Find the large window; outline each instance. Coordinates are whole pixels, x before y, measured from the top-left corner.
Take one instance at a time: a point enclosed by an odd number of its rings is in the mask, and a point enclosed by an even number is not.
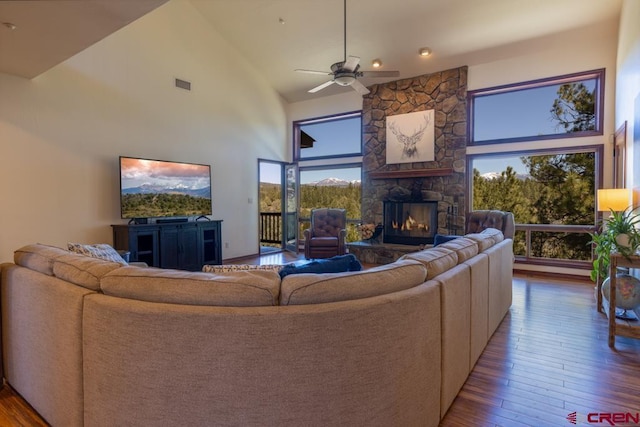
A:
[[[604,69],[589,72],[473,91],[469,91],[470,124],[470,144],[481,144],[549,139],[584,136],[602,134],[602,118]]]
[[[346,167],[300,168],[299,193],[300,206],[299,211],[301,231],[309,226],[310,215],[311,209],[321,207],[329,207],[346,209],[347,215],[347,241],[359,240],[357,225],[360,221],[361,211],[361,166],[359,164]]]
[[[362,151],[361,137],[362,131],[361,112],[355,112],[337,116],[325,117],[298,122],[294,124],[294,151],[296,159],[303,160],[355,156],[361,155]]]
[[[602,134],[602,118],[604,69],[505,86],[469,91],[470,145],[494,144],[494,147],[476,147],[468,157],[470,209],[497,209],[513,212],[516,223],[514,251],[518,260],[524,262],[588,267],[592,256],[589,233],[595,230],[597,215],[595,204],[595,194],[601,183],[603,144],[593,145],[595,140],[586,138]],[[495,144],[527,141],[526,149],[515,151],[496,150]],[[549,142],[542,144],[544,140],[569,138],[585,138],[585,145],[577,145],[575,140],[549,148]]]
[[[586,263],[591,260],[590,232],[594,230],[596,220],[595,191],[598,172],[601,166],[602,146],[591,146],[568,150],[536,151],[495,155],[497,154],[470,156],[469,165],[473,172],[472,195],[472,209],[495,209],[513,212],[517,226],[514,241],[514,253],[522,260],[550,259]]]
[[[325,207],[342,208],[347,210],[347,241],[359,240],[357,225],[360,221],[361,211],[362,122],[360,112],[352,112],[346,114],[312,119],[294,123],[294,150],[299,169],[298,200],[299,235],[302,236],[302,231],[309,227],[311,209]]]

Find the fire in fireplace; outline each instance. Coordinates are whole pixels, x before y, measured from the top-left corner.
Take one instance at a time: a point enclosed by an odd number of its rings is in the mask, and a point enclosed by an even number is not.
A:
[[[411,245],[432,244],[438,227],[438,201],[420,201],[406,202],[384,201],[384,243],[391,243]]]

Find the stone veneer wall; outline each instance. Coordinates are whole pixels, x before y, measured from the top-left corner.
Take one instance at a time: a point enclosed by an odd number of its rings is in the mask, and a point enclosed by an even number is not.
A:
[[[449,219],[457,228],[457,234],[464,234],[464,214],[466,210],[465,189],[465,180],[467,128],[467,66],[373,86],[369,88],[371,92],[363,98],[363,153],[362,222],[383,223],[383,201],[410,201],[433,200],[438,201],[438,233],[447,234],[447,219],[449,208],[458,205],[458,216]],[[435,109],[435,161],[386,165],[386,116]],[[370,172],[383,172],[415,170],[417,175],[424,173],[426,169],[436,169],[451,168],[452,172],[444,176],[431,176],[400,178],[371,178]]]

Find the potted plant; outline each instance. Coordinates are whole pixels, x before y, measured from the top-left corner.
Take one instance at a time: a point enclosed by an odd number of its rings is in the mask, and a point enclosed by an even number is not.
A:
[[[609,275],[609,260],[611,251],[616,251],[626,257],[635,253],[640,245],[640,232],[637,227],[640,222],[640,214],[634,213],[634,208],[628,208],[621,212],[611,211],[611,215],[604,222],[599,233],[595,233],[591,234],[592,239],[590,243],[594,244],[594,254],[593,267],[591,273],[591,278],[595,283],[599,275],[603,279]]]

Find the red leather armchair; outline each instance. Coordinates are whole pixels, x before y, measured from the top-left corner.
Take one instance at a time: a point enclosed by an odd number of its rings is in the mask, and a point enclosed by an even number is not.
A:
[[[305,244],[305,258],[309,259],[314,258],[329,258],[338,255],[342,255],[346,253],[346,209],[324,208],[311,210],[311,225],[309,229],[304,230]]]

